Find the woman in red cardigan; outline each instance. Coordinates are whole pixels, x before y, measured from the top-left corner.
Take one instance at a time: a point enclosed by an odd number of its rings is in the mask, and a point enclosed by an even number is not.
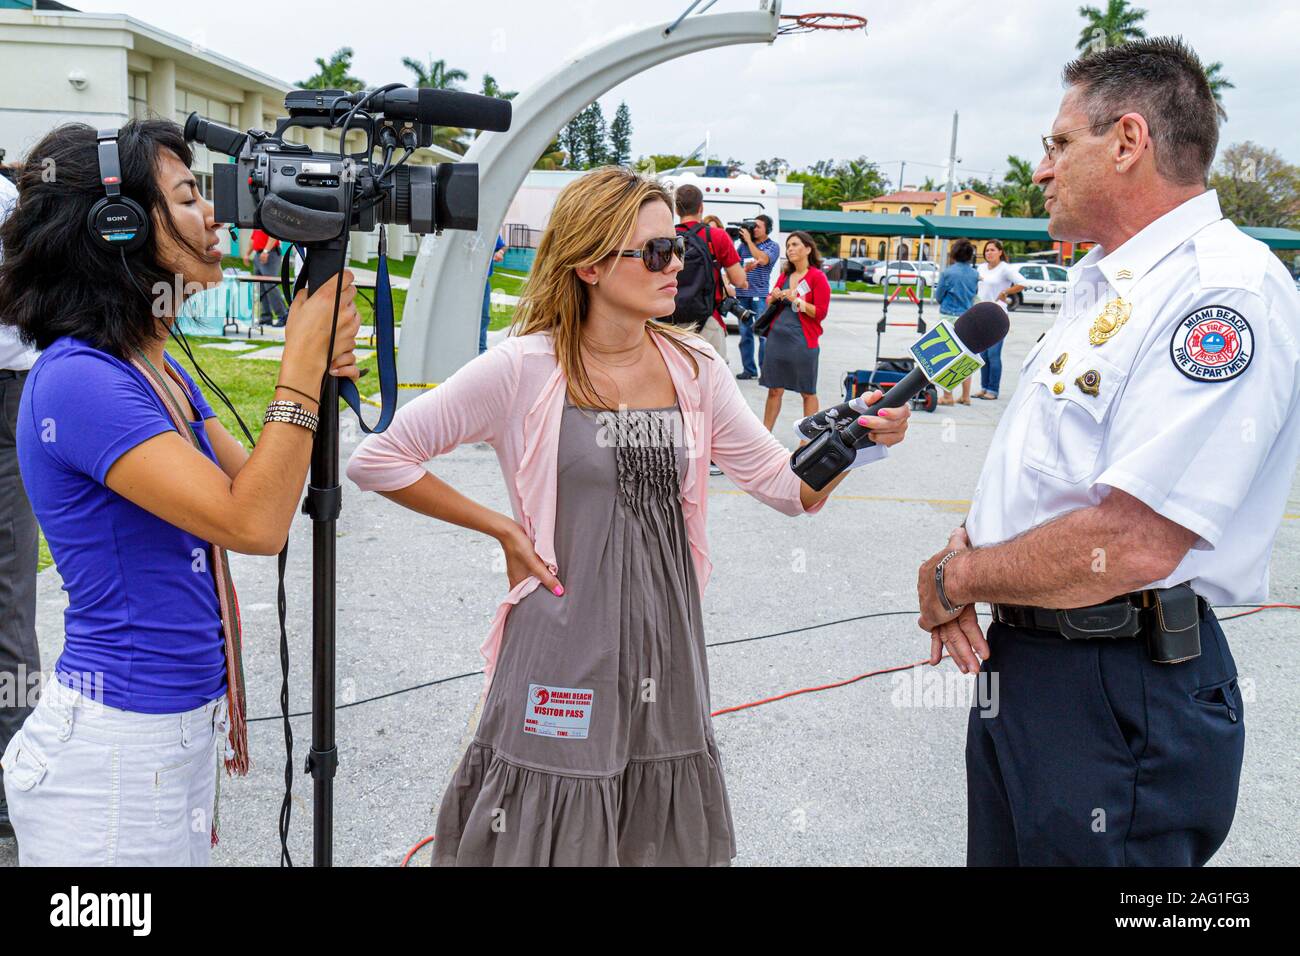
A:
[[[786,240],[786,262],[775,288],[768,297],[768,303],[781,302],[785,304],[772,322],[767,334],[759,384],[769,389],[764,414],[764,425],[771,431],[779,414],[785,389],[799,391],[803,400],[803,418],[818,411],[817,390],[819,339],[830,302],[830,284],[820,268],[821,259],[810,233],[795,230]]]

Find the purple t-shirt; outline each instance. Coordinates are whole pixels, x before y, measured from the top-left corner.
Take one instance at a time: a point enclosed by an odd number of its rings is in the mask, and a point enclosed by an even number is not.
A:
[[[140,713],[176,713],[194,709],[225,694],[225,660],[219,608],[207,542],[156,517],[106,487],[103,480],[116,460],[135,446],[175,427],[160,398],[136,368],[73,337],[62,337],[43,352],[31,370],[21,398],[17,434],[18,456],[24,483],[70,601],[64,616],[66,643],[55,669],[61,682],[97,698],[101,674],[103,704]],[[191,425],[205,455],[217,462],[201,421],[215,416],[189,375],[168,355],[168,361],[182,376],[200,421]]]

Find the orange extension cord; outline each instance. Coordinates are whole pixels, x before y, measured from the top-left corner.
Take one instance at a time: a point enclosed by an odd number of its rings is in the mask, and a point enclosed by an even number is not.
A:
[[[844,687],[868,678],[906,670],[929,664],[928,658],[923,660],[870,671],[847,679],[826,684],[795,689],[772,696],[716,710],[711,713],[712,718],[756,707],[801,695]],[[1255,606],[1251,609],[1216,618],[1221,622],[1256,614],[1268,609],[1285,609],[1300,610],[1300,605],[1279,603]],[[435,836],[431,835],[421,840],[408,851],[399,866],[405,868],[414,854],[435,840]],[[945,653],[940,660],[950,658]]]

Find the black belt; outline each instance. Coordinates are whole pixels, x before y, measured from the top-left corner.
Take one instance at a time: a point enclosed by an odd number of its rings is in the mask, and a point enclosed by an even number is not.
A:
[[[1073,609],[1058,609],[1000,604],[991,605],[994,620],[1013,627],[1045,631],[1073,640],[1103,638],[1132,638],[1146,635],[1151,616],[1155,613],[1155,592],[1148,590],[1123,595],[1104,603]],[[1199,616],[1204,618],[1209,609],[1208,601],[1197,595]]]
[[[27,374],[28,370],[22,370],[0,369],[0,381],[3,381],[11,379],[17,379]]]

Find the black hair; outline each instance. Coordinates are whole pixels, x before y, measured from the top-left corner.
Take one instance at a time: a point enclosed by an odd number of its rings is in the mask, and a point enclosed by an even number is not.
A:
[[[786,238],[787,244],[791,237],[797,238],[810,249],[808,256],[808,264],[810,268],[820,268],[822,264],[822,259],[819,251],[811,234],[803,230],[797,230],[788,234]],[[784,274],[789,275],[793,274],[795,270],[794,265],[787,258],[786,263],[782,270]]]
[[[62,336],[74,336],[121,359],[155,341],[167,329],[155,312],[147,292],[160,283],[171,289],[177,284],[173,269],[158,262],[158,226],[181,246],[200,258],[203,251],[180,235],[156,175],[160,151],[168,150],[189,168],[193,158],[180,127],[172,121],[153,119],[128,122],[120,131],[118,145],[123,194],[141,204],[150,221],[149,237],[141,247],[125,254],[101,248],[87,227],[88,212],[106,194],[100,180],[96,129],[78,122],[59,126],[42,138],[27,156],[18,180],[19,200],[0,230],[4,256],[0,266],[0,321],[13,326],[25,343],[43,350]]]
[[[1099,128],[1126,112],[1138,112],[1146,120],[1155,149],[1156,168],[1164,177],[1178,184],[1205,184],[1215,155],[1221,109],[1215,101],[1198,56],[1181,38],[1144,38],[1092,52],[1067,64],[1062,73],[1065,85],[1080,88],[1088,118]]]
[[[953,243],[950,254],[955,263],[971,263],[974,257],[974,247],[970,240],[965,238],[959,238]]]
[[[754,217],[756,221],[762,221],[765,225],[768,234],[770,235],[773,229],[773,220],[768,214],[760,214]]]

